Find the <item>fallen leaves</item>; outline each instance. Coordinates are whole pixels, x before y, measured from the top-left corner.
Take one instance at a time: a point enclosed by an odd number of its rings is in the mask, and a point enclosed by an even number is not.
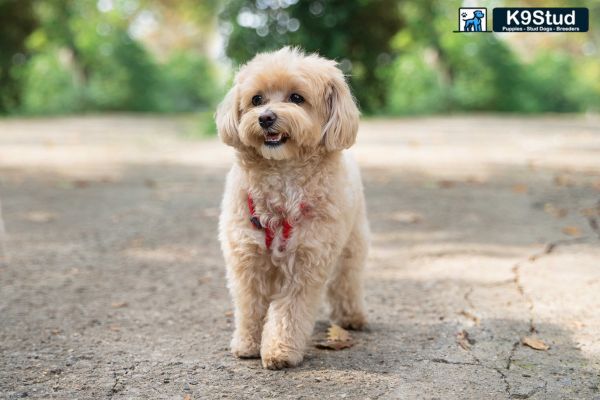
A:
[[[471,346],[475,344],[475,340],[471,339],[469,336],[468,332],[464,330],[461,331],[456,334],[456,340],[458,345],[465,350],[469,351],[471,348]]]
[[[120,301],[122,302],[115,302],[111,303],[111,307],[116,309],[119,308],[123,308],[128,306],[128,303],[124,301]]]
[[[565,234],[571,236],[576,237],[580,237],[582,234],[581,229],[576,226],[564,226],[561,231]]]
[[[328,328],[327,337],[323,340],[316,342],[315,346],[320,349],[336,350],[340,350],[352,347],[355,343],[351,336],[349,332],[337,325],[333,324]]]
[[[441,180],[437,182],[438,187],[446,189],[449,188],[456,186],[456,182],[451,180]]]
[[[528,186],[524,184],[516,184],[512,186],[512,191],[515,193],[524,194],[528,192]]]
[[[543,341],[535,336],[528,336],[523,338],[522,337],[521,343],[525,346],[529,347],[536,350],[543,351],[547,351],[550,347]]]

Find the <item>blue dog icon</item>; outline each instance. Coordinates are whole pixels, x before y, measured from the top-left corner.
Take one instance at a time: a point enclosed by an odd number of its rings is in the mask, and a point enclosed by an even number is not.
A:
[[[483,12],[480,10],[475,10],[473,13],[473,18],[464,20],[465,24],[464,25],[464,31],[478,31],[476,32],[482,31],[481,23],[481,19],[485,16]],[[462,13],[463,18],[466,17],[466,13]]]

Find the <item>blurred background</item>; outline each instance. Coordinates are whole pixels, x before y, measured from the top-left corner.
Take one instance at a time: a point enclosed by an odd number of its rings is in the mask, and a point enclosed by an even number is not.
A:
[[[569,6],[590,7],[590,33],[492,34],[456,34],[458,6],[485,6],[489,9],[500,6],[564,6],[565,1],[482,1],[310,0],[0,0],[0,115],[43,115],[108,112],[197,113],[207,121],[200,129],[212,131],[211,112],[222,96],[237,66],[251,58],[257,52],[292,44],[337,60],[349,78],[364,114],[393,116],[437,113],[494,112],[536,113],[549,112],[597,112],[600,108],[600,22],[600,1],[568,1]]]

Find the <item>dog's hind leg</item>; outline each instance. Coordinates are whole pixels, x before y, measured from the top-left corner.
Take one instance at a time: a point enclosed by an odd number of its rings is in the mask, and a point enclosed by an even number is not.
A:
[[[331,308],[330,318],[334,322],[344,328],[357,330],[363,328],[366,324],[366,318],[363,289],[363,272],[366,261],[369,243],[369,232],[368,223],[363,210],[360,217],[356,223],[336,266],[327,286],[327,295]]]

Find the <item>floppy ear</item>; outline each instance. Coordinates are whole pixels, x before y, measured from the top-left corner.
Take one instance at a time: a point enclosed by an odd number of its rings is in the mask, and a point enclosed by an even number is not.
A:
[[[328,106],[329,118],[323,129],[323,142],[328,150],[331,151],[346,149],[352,146],[356,139],[360,114],[350,91],[349,87],[339,69],[330,83],[328,98]]]
[[[235,84],[229,91],[222,102],[218,105],[215,117],[216,123],[219,136],[224,143],[233,147],[237,147],[240,143],[238,132],[239,116],[240,118],[239,103],[237,93],[237,87]]]

